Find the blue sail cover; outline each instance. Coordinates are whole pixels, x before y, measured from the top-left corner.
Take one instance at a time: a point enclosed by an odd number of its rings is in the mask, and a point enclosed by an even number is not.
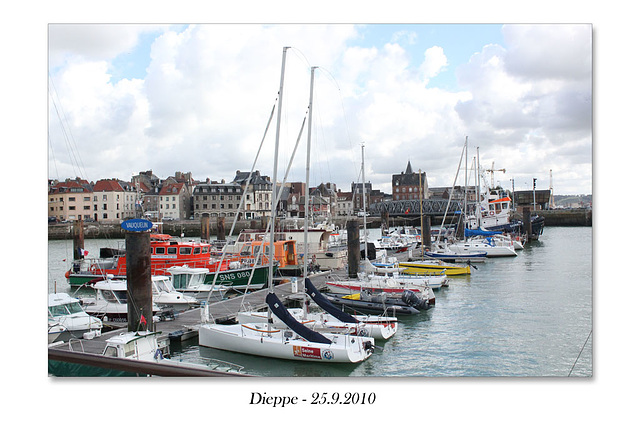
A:
[[[465,237],[474,236],[491,236],[499,234],[501,234],[501,231],[491,231],[479,229],[469,229],[465,228]]]
[[[310,342],[322,343],[326,344],[330,344],[333,342],[321,334],[308,328],[293,318],[287,309],[274,293],[267,293],[266,301],[274,315],[275,315],[281,320],[290,328],[303,338]]]
[[[344,312],[334,305],[321,293],[315,287],[312,283],[309,278],[305,278],[305,284],[306,292],[314,301],[319,306],[331,315],[345,323],[351,323],[355,324],[359,323],[357,319],[347,313]]]

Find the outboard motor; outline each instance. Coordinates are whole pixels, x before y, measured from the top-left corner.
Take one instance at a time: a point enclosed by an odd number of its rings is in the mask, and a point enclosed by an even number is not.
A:
[[[419,297],[413,291],[409,290],[404,290],[401,298],[404,303],[412,307],[417,307],[421,302]]]

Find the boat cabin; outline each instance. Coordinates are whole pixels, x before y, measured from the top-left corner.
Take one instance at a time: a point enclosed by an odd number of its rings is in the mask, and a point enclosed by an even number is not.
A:
[[[138,331],[139,332],[129,332],[121,334],[106,340],[106,346],[103,352],[103,356],[123,358],[130,358],[140,360],[151,360],[167,356],[169,353],[168,339],[161,340],[157,339],[161,332]]]

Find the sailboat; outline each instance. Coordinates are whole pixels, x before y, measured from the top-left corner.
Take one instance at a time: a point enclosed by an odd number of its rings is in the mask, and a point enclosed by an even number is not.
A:
[[[240,323],[232,325],[223,325],[206,323],[201,326],[199,332],[199,344],[203,346],[254,355],[283,359],[322,362],[359,363],[370,357],[374,349],[374,338],[338,333],[320,333],[309,328],[295,319],[274,293],[273,272],[270,271],[268,283],[269,291],[266,297],[266,302],[269,308],[268,317],[264,323]],[[269,248],[269,265],[273,264],[274,244],[274,231],[273,222],[276,214],[277,188],[278,153],[286,56],[287,46],[283,50],[276,133],[273,178]],[[283,322],[286,327],[276,328],[273,323],[273,315]]]
[[[309,176],[311,141],[314,72],[316,67],[311,67],[311,88],[309,106],[309,117],[307,146],[305,210],[303,244],[304,259],[303,264],[303,274],[306,296],[311,298],[320,307],[321,311],[315,312],[309,312],[309,301],[305,297],[305,303],[302,308],[288,308],[289,313],[297,320],[307,326],[319,331],[344,333],[361,336],[369,336],[375,339],[390,339],[397,331],[397,318],[382,316],[352,316],[345,313],[333,305],[317,290],[308,277],[309,231],[309,219],[310,215],[309,204]],[[262,312],[239,312],[238,321],[242,323],[248,323],[266,319],[268,313]],[[274,325],[280,328],[284,325],[282,321],[274,320]]]
[[[453,252],[461,255],[482,252],[486,252],[486,257],[506,257],[517,256],[513,245],[495,245],[489,236],[487,239],[481,238],[480,240],[474,239],[469,239],[469,234],[473,230],[468,230],[465,225],[469,223],[467,216],[467,201],[466,192],[467,186],[466,173],[467,169],[465,164],[465,191],[464,208],[463,212],[465,228],[464,241],[455,242],[448,245],[448,249]],[[500,232],[490,233],[478,226],[475,232],[478,234],[500,234]],[[465,156],[468,156],[468,142],[465,138],[464,151]],[[478,214],[481,210],[481,203],[479,199],[476,205],[476,210]],[[505,209],[506,210],[498,215],[505,215],[508,221],[509,210]],[[477,166],[476,168],[479,172],[479,155],[478,153]]]

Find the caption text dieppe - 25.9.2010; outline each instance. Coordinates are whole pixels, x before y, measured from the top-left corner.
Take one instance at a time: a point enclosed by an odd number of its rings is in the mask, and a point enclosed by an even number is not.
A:
[[[313,392],[309,398],[296,396],[286,396],[270,395],[266,393],[256,392],[251,392],[249,404],[254,405],[263,405],[275,407],[285,407],[289,405],[295,405],[303,403],[314,405],[331,405],[335,404],[340,405],[371,405],[375,403],[376,399],[376,394],[372,392],[367,393],[351,392],[335,392],[331,393],[327,392]]]

